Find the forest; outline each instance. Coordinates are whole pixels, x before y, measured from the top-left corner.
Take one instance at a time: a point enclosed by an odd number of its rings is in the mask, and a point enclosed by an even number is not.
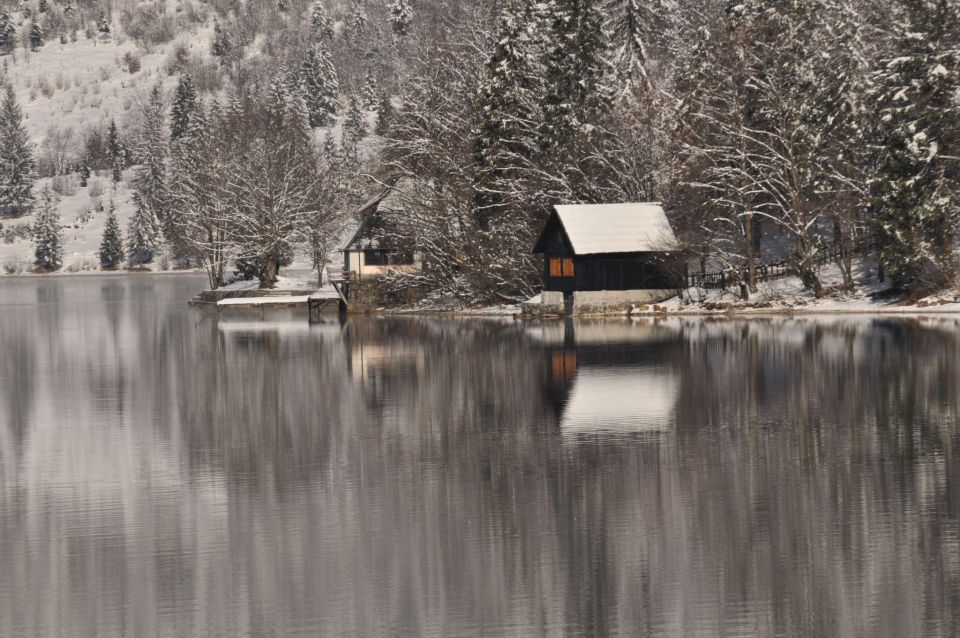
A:
[[[834,255],[846,291],[855,287],[854,262],[866,258],[895,290],[914,297],[957,285],[957,225],[960,212],[960,4],[955,0],[397,0],[158,1],[44,0],[15,3],[0,10],[0,52],[25,56],[80,38],[132,40],[145,55],[165,45],[171,90],[158,83],[143,92],[134,117],[90,123],[70,150],[26,135],[22,108],[9,86],[0,109],[0,217],[36,210],[37,269],[57,270],[61,239],[54,192],[35,188],[37,178],[74,174],[83,186],[97,172],[130,183],[135,207],[124,229],[110,210],[99,255],[102,268],[147,266],[163,252],[178,267],[204,267],[214,289],[229,280],[232,269],[273,287],[279,266],[295,257],[308,258],[320,276],[337,254],[359,206],[386,186],[402,184],[403,209],[386,223],[393,244],[423,253],[423,270],[389,273],[382,282],[385,289],[443,296],[473,303],[522,300],[538,293],[540,263],[530,250],[553,204],[662,201],[696,271],[723,270],[733,292],[745,299],[757,292],[758,273],[767,264],[785,262],[815,297],[829,293],[820,274],[824,254]],[[132,75],[140,59],[129,53],[120,62]]]

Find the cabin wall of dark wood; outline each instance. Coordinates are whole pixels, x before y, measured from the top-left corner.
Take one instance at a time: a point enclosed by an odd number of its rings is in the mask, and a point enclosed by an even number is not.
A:
[[[545,256],[543,267],[544,289],[550,291],[570,292],[578,291],[629,290],[671,290],[684,287],[685,262],[682,256],[666,253],[645,253],[579,256],[574,258],[574,277],[550,277],[549,259],[564,256],[558,253]]]
[[[548,254],[544,256],[543,265],[543,274],[544,290],[558,292],[572,292],[576,290],[576,277],[551,277],[549,264],[552,258],[563,258],[568,256],[564,253],[557,254]]]

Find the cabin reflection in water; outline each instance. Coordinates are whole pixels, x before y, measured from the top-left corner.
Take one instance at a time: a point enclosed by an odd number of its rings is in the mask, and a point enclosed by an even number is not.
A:
[[[632,434],[662,432],[672,427],[680,391],[680,379],[666,361],[676,342],[675,331],[653,322],[604,322],[568,321],[545,324],[538,330],[532,331],[534,337],[542,340],[545,346],[547,369],[546,395],[555,412],[563,435],[569,437],[591,434]]]

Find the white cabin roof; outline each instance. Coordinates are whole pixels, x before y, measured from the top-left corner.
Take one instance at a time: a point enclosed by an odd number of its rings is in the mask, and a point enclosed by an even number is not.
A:
[[[560,205],[554,206],[575,254],[580,255],[615,253],[654,252],[667,252],[679,250],[679,244],[660,203],[623,203],[618,204]]]

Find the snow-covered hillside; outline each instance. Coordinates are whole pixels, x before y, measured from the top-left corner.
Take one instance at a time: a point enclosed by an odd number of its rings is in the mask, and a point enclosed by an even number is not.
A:
[[[176,84],[176,74],[170,72],[174,53],[205,57],[209,39],[209,28],[201,27],[147,52],[122,34],[85,39],[82,33],[77,41],[64,43],[52,39],[36,52],[19,48],[0,56],[5,80],[13,87],[24,116],[23,121],[38,158],[58,154],[73,158],[80,156],[84,133],[91,127],[106,128],[112,119],[123,132],[133,131],[150,90],[159,84],[166,93]],[[121,227],[125,229],[133,208],[130,187],[135,170],[127,169],[120,183],[114,184],[108,171],[94,172],[87,187],[80,187],[78,174],[39,179],[34,190],[35,197],[49,189],[54,192],[64,229],[64,271],[98,269],[97,254],[111,200],[116,206]],[[0,219],[0,274],[28,272],[33,264],[33,243],[21,228],[32,222],[36,212],[19,217]]]
[[[125,228],[133,208],[131,192],[128,186],[132,171],[127,170],[122,181],[114,185],[109,175],[96,175],[91,178],[87,188],[79,187],[79,179],[76,175],[38,180],[37,193],[52,187],[55,178],[63,195],[55,195],[61,217],[64,243],[63,269],[67,272],[77,272],[99,269],[97,256],[111,201],[117,209],[121,228]],[[29,214],[13,219],[5,219],[0,226],[0,274],[21,274],[31,271],[34,259],[34,242],[28,237],[14,231],[23,226],[32,224],[38,211],[34,210]]]

